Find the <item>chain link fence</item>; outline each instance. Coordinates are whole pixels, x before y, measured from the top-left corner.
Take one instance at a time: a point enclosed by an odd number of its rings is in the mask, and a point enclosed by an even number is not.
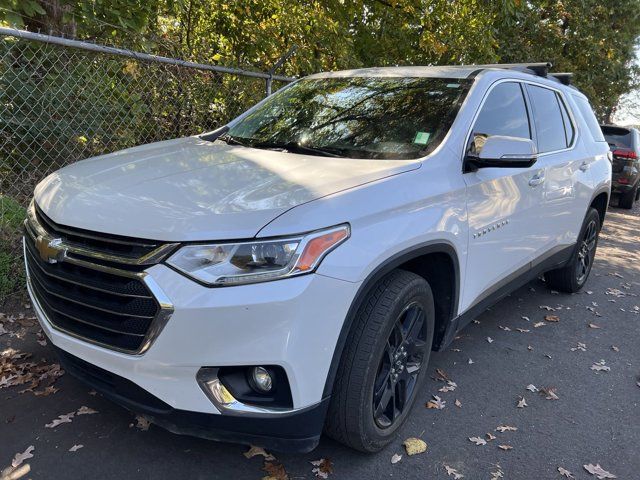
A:
[[[188,62],[37,34],[0,28],[0,306],[13,291],[21,288],[20,241],[24,212],[36,184],[48,174],[72,162],[136,145],[208,131],[227,122],[263,98],[273,82],[274,90],[292,79],[270,74]]]

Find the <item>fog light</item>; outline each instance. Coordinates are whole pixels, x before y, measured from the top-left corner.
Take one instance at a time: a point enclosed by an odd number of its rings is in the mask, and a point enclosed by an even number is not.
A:
[[[271,391],[273,385],[273,381],[271,375],[265,368],[261,367],[255,367],[252,369],[251,376],[253,386],[256,390],[262,393],[267,393]]]

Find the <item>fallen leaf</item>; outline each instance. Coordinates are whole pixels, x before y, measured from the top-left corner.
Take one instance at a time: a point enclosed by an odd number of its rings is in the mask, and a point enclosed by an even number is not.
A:
[[[555,311],[556,309],[549,306],[543,305],[539,306],[540,309],[543,309],[549,311]]]
[[[315,467],[311,470],[316,476],[320,478],[327,479],[332,472],[333,474],[333,467],[332,463],[329,459],[323,458],[318,460],[309,462]]]
[[[70,413],[62,415],[60,415],[50,423],[45,425],[46,428],[54,428],[61,424],[66,423],[70,423],[72,422],[72,418],[75,416],[75,412],[70,412]]]
[[[83,445],[81,444],[77,445],[74,445],[67,451],[71,452],[75,452],[80,449],[83,448]]]
[[[543,318],[548,322],[559,322],[560,320],[560,318],[556,315],[547,315]]]
[[[436,375],[435,379],[444,382],[451,381],[451,379],[446,372],[439,368],[435,368],[437,369],[435,371]]]
[[[47,386],[44,390],[34,391],[32,393],[36,396],[47,396],[51,394],[55,394],[59,389],[51,385]]]
[[[136,427],[142,431],[146,431],[149,429],[150,425],[150,421],[146,418],[142,416],[138,415],[135,417],[136,423]]]
[[[433,395],[433,399],[427,402],[426,407],[429,409],[436,409],[441,410],[445,408],[446,401],[443,401],[439,396]]]
[[[562,467],[558,467],[558,472],[559,472],[561,476],[572,479],[575,479],[571,472]]]
[[[521,333],[530,333],[530,330],[529,329],[517,328],[516,330]]]
[[[544,395],[547,400],[559,400],[559,397],[555,394],[556,388],[554,387],[544,387],[539,389],[539,393],[543,395]]]
[[[455,469],[446,465],[444,465],[444,467],[446,471],[448,476],[453,476],[454,480],[458,480],[465,477],[461,474]]]
[[[600,329],[601,327],[593,323],[589,323],[589,328],[596,329]]]
[[[619,348],[617,346],[613,345],[612,344],[611,348],[613,351],[618,352],[619,352]]]
[[[532,392],[537,392],[538,390],[536,386],[532,384],[530,384],[525,388],[528,390]]]
[[[461,408],[462,408],[462,402],[461,404],[460,400],[456,399],[455,402],[454,401],[456,407]],[[639,381],[639,385],[640,387],[640,383]]]
[[[469,357],[468,362],[469,365],[474,364],[474,361],[470,358]]]
[[[520,399],[517,405],[517,408],[521,408],[528,407],[528,405],[524,397],[520,397]]]
[[[84,415],[95,414],[99,413],[98,411],[85,406],[82,406],[77,410],[76,415]]]
[[[489,432],[487,434],[486,433],[487,441],[491,441],[497,438],[496,436]]]
[[[598,464],[595,465],[589,464],[587,465],[583,465],[586,471],[595,476],[600,480],[607,479],[614,479],[618,477],[605,470]]]
[[[504,326],[499,326],[500,329],[504,331],[510,331],[512,330],[508,327]]]
[[[513,448],[512,446],[508,445],[499,445],[498,447],[503,450],[505,451],[512,450]]]
[[[599,360],[601,361],[595,363],[591,366],[591,370],[593,370],[597,372],[604,371],[610,371],[610,367],[605,365],[605,360]]]
[[[504,478],[504,474],[499,464],[498,464],[494,466],[498,469],[494,472],[491,472],[491,476],[492,475],[490,480],[498,480]]]
[[[496,431],[503,433],[506,431],[516,431],[518,430],[517,427],[510,426],[506,425],[501,425],[496,428]]]
[[[396,453],[396,454],[393,455],[391,459],[391,463],[394,464],[398,463],[402,458],[402,455],[400,455]]]
[[[33,452],[35,448],[32,444],[24,452],[15,454],[11,464],[13,468],[16,468],[22,464],[24,460],[28,459],[33,457],[32,451]]]
[[[483,438],[479,437],[469,437],[469,441],[470,441],[474,443],[478,446],[486,445],[488,443]]]
[[[571,348],[571,351],[578,351],[576,350],[582,351],[586,351],[586,344],[579,342],[578,342],[576,347]]]
[[[404,446],[408,455],[410,456],[425,452],[427,449],[427,444],[423,440],[416,438],[413,437],[406,439],[403,443]]]
[[[446,393],[452,391],[453,391],[456,389],[457,385],[456,383],[451,381],[447,381],[447,385],[443,387],[438,390],[440,392]]]
[[[544,322],[538,322],[534,324],[534,328],[538,328],[543,326],[546,325]]]
[[[526,321],[529,322],[530,320],[531,319],[527,316],[522,316],[521,318]]]
[[[289,480],[289,477],[284,467],[281,463],[271,462],[267,462],[265,461],[263,465],[263,470],[267,472],[268,476],[263,478],[263,480],[267,479],[270,480]]]
[[[263,457],[266,461],[271,461],[276,460],[274,456],[266,452],[262,447],[252,446],[251,446],[249,450],[243,453],[244,456],[248,459],[252,458],[259,455]]]
[[[489,343],[493,343],[494,340],[490,337],[487,337],[487,342]]]

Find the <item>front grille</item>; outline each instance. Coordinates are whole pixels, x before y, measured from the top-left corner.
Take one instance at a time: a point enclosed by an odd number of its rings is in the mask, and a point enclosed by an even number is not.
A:
[[[68,227],[60,227],[31,205],[25,227],[25,257],[32,294],[53,327],[84,340],[127,353],[141,353],[150,343],[168,317],[171,308],[165,302],[161,304],[148,287],[143,270],[149,266],[152,259],[156,262],[174,246],[163,244],[111,236]],[[53,252],[47,249],[47,245],[55,245]]]

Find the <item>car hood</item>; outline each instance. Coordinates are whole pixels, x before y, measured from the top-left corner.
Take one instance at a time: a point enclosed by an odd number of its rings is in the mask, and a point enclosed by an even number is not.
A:
[[[251,238],[256,235],[261,228],[279,215],[296,206],[331,194],[420,167],[420,161],[376,160],[350,159],[302,155],[207,142],[195,136],[137,147],[75,163],[48,176],[35,189],[35,200],[43,212],[57,224],[94,231],[164,241],[189,241]]]

